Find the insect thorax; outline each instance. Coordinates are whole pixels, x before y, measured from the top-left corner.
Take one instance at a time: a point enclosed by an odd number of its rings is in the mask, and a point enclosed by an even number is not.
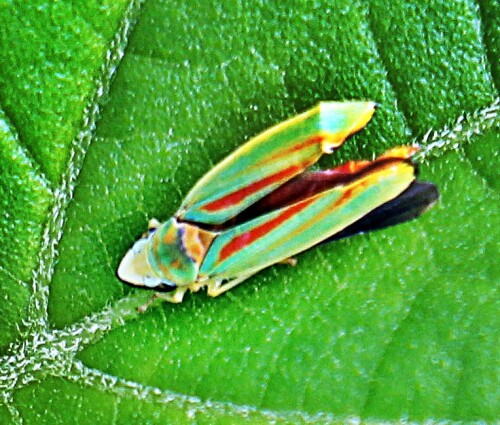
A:
[[[187,286],[196,282],[201,264],[210,245],[216,234],[212,232],[206,231],[194,225],[177,221],[175,218],[171,218],[160,226],[156,231],[151,240],[148,248],[148,260],[155,273],[178,286]]]

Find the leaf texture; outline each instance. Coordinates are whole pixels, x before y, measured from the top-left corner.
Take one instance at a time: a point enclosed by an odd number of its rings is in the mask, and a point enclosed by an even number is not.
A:
[[[0,424],[135,423],[217,424],[386,422],[495,421],[500,416],[498,286],[499,219],[497,212],[499,193],[498,8],[495,2],[448,1],[299,1],[289,5],[279,1],[174,3],[168,1],[90,2],[87,6],[40,1],[0,3],[0,15],[7,24],[0,34],[0,204],[2,210],[0,258]],[[417,221],[315,248],[299,256],[297,268],[279,265],[269,268],[223,296],[211,300],[203,293],[188,295],[182,305],[162,304],[140,315],[134,310],[151,294],[123,285],[115,275],[120,258],[153,216],[165,221],[176,210],[193,184],[216,163],[251,136],[325,99],[372,99],[382,106],[368,127],[354,137],[334,157],[321,160],[324,167],[363,157],[370,158],[390,147],[417,142],[422,145],[420,178],[437,183],[442,195],[440,203]]]

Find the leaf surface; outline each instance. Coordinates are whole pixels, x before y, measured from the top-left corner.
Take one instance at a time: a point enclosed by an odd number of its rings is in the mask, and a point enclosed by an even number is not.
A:
[[[252,2],[217,1],[176,4],[154,0],[143,2],[90,2],[88,6],[40,2],[0,4],[0,15],[8,24],[0,36],[0,153],[1,245],[0,422],[17,424],[118,423],[340,423],[350,419],[366,422],[496,421],[500,415],[498,285],[499,218],[497,213],[499,156],[498,55],[498,7],[494,1],[374,2],[347,1]],[[325,99],[372,99],[382,105],[372,122],[333,157],[322,159],[322,167],[380,153],[389,147],[417,142],[423,145],[421,178],[438,184],[442,197],[438,205],[415,222],[317,247],[299,256],[296,268],[276,264],[221,297],[212,300],[203,293],[188,295],[182,305],[161,304],[139,316],[135,310],[151,293],[123,285],[115,276],[119,261],[151,217],[167,220],[199,177],[249,137]]]

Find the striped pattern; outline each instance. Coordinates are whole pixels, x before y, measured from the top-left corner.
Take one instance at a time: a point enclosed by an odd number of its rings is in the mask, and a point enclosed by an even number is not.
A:
[[[314,108],[274,127],[255,137],[235,151],[215,167],[200,180],[189,193],[176,216],[181,220],[198,223],[218,225],[223,224],[254,203],[315,163],[325,152],[329,152],[334,148],[340,146],[346,137],[363,127],[370,119],[374,110],[374,102],[323,102]]]
[[[204,277],[229,278],[254,272],[301,252],[319,243],[360,219],[374,209],[396,197],[406,189],[415,179],[415,167],[406,160],[382,162],[379,165],[348,184],[336,187],[249,221],[228,230],[217,236],[208,251],[200,269],[200,275]]]

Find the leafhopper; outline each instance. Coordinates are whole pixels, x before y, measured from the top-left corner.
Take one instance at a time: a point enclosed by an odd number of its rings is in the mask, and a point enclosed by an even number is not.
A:
[[[128,283],[156,291],[155,297],[176,303],[181,302],[186,291],[195,292],[205,287],[209,296],[218,296],[270,265],[287,261],[297,254],[322,242],[392,225],[417,217],[435,203],[439,195],[434,184],[416,181],[416,167],[410,159],[418,149],[410,145],[394,148],[372,161],[353,161],[329,170],[307,171],[322,155],[331,153],[343,143],[346,138],[364,127],[372,117],[376,106],[374,102],[355,101],[351,102],[321,102],[315,107],[267,130],[242,145],[201,178],[188,194],[176,214],[164,223],[151,219],[148,232],[141,237],[126,254],[118,268],[118,277]]]

